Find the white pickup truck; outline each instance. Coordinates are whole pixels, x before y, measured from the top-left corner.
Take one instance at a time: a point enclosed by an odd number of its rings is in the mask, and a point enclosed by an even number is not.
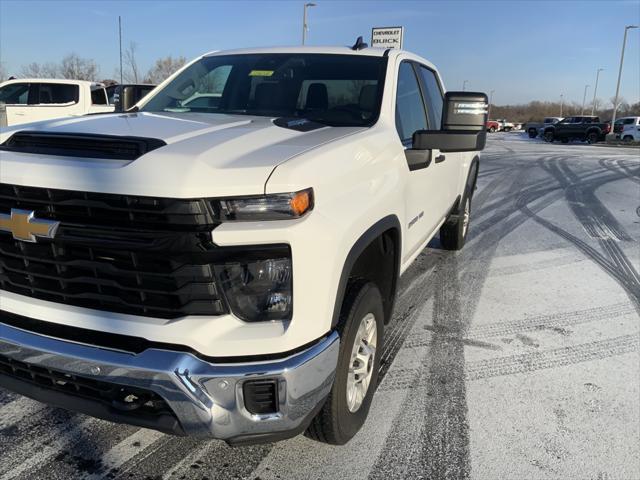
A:
[[[177,434],[222,439],[232,444],[278,440],[304,432],[320,441],[344,445],[364,423],[376,386],[385,327],[392,315],[398,279],[436,234],[444,249],[461,249],[467,234],[474,188],[486,136],[487,98],[484,93],[445,92],[439,73],[429,61],[406,51],[369,48],[360,41],[353,47],[298,47],[219,51],[199,57],[160,85],[127,114],[90,116],[3,130],[0,137],[0,386],[44,402],[103,418]],[[214,103],[192,103],[195,96],[216,98]]]
[[[57,79],[15,79],[0,83],[0,100],[5,118],[0,126],[9,126],[65,117],[83,115],[91,113],[102,113],[115,111],[113,105],[109,105],[105,88],[103,84],[94,82],[75,80]]]

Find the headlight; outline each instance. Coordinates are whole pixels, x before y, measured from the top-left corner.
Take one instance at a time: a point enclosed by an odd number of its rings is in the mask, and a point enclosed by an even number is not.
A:
[[[310,188],[296,192],[243,197],[213,200],[212,203],[218,217],[222,221],[248,221],[281,220],[301,217],[314,208],[313,190]]]
[[[233,313],[243,320],[249,322],[275,320],[287,320],[291,318],[292,310],[292,277],[291,258],[289,254],[286,258],[251,259],[231,261],[215,266],[216,273],[229,305]]]

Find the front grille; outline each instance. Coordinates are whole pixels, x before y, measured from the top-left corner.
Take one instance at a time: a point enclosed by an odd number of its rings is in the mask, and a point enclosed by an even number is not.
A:
[[[163,318],[176,318],[187,315],[218,315],[228,311],[216,281],[212,261],[221,255],[221,249],[212,244],[209,232],[216,226],[213,216],[204,200],[184,200],[77,192],[0,184],[0,213],[8,213],[14,208],[34,211],[37,218],[58,220],[61,224],[54,240],[40,240],[37,244],[15,240],[10,233],[0,231],[0,289],[44,300],[107,311]]]
[[[146,417],[175,416],[173,412],[164,399],[152,391],[140,388],[122,385],[70,374],[19,361],[0,354],[0,374],[24,382],[68,395],[99,402],[120,413]]]
[[[91,158],[126,160],[134,160],[148,152],[166,145],[164,141],[152,138],[93,134],[51,132],[29,131],[22,131],[14,134],[0,146],[0,150],[26,153]]]

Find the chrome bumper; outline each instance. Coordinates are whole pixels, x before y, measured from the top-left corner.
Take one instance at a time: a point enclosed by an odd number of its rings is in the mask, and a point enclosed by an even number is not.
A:
[[[200,437],[222,439],[230,442],[261,441],[287,437],[301,432],[327,396],[332,386],[338,357],[339,336],[334,332],[306,350],[281,359],[260,362],[215,364],[204,361],[189,353],[152,349],[136,354],[103,349],[64,341],[24,331],[0,323],[0,355],[27,364],[89,379],[153,391],[165,400],[177,419],[184,434]],[[265,415],[252,415],[244,406],[242,385],[246,380],[273,379],[277,381],[279,412]]]

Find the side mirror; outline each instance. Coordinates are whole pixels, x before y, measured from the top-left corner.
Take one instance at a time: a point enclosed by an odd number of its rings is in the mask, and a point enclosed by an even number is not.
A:
[[[486,124],[488,117],[488,99],[486,94],[475,92],[447,92],[445,95],[441,130],[419,130],[413,134],[413,150],[428,150],[437,149],[443,152],[456,152],[479,151],[484,149],[486,142]]]

